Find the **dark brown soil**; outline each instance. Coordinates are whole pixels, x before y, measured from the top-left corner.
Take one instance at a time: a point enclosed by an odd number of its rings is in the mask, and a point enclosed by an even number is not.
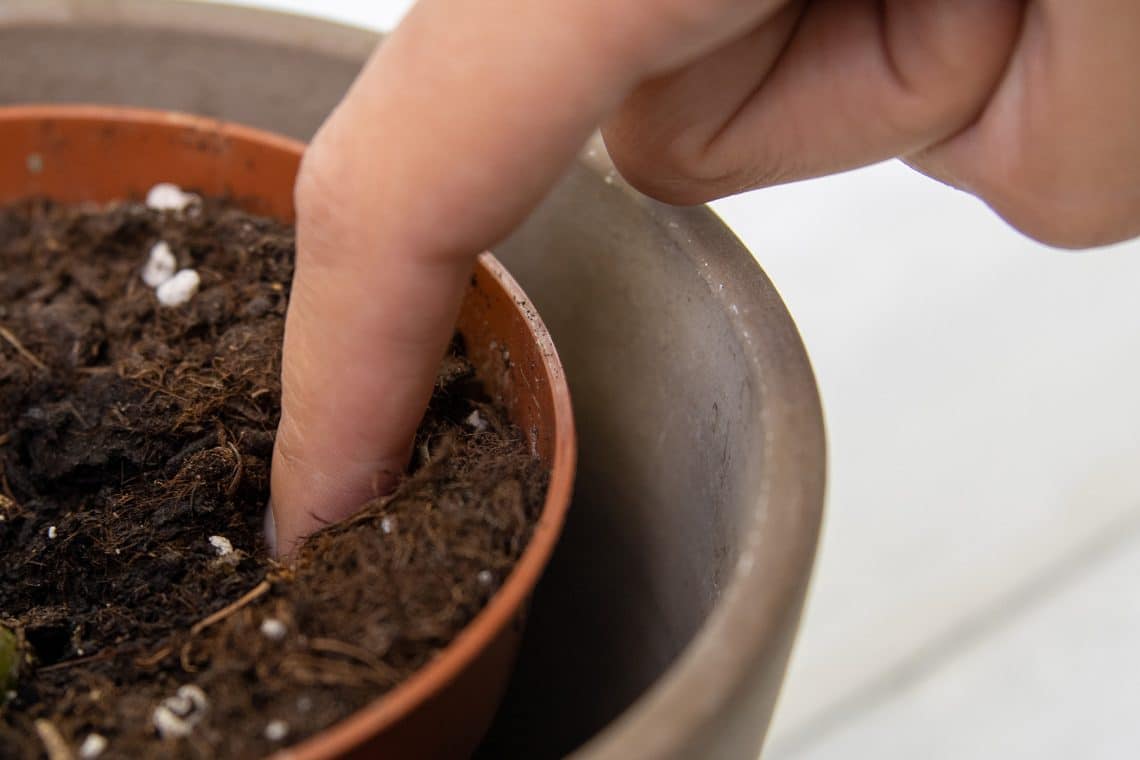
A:
[[[392,688],[439,652],[492,596],[525,546],[543,499],[547,474],[500,412],[485,401],[459,346],[445,362],[431,407],[419,433],[412,472],[393,495],[370,502],[352,521],[323,530],[303,545],[292,568],[269,560],[261,534],[271,452],[279,410],[280,343],[292,269],[292,229],[213,200],[186,212],[154,212],[135,202],[79,209],[32,200],[0,209],[0,627],[17,634],[22,662],[15,686],[0,702],[0,758],[42,758],[55,733],[74,752],[93,732],[108,740],[103,758],[257,756],[307,737]],[[185,307],[160,307],[139,273],[150,248],[159,238],[168,242],[182,265],[195,267],[203,279],[201,291]],[[188,684],[198,687],[208,702],[204,709],[177,698],[167,706],[177,715],[191,709],[187,738],[160,738],[155,727],[156,708]],[[210,538],[227,538],[235,553],[220,557]],[[467,419],[476,408],[486,425],[476,429]]]

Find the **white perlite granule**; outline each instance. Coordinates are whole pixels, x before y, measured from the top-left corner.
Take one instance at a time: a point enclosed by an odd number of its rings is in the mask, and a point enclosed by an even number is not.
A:
[[[209,705],[207,697],[200,687],[192,684],[179,687],[175,696],[166,698],[155,709],[152,716],[153,725],[162,738],[180,738],[188,736],[205,715]]]
[[[260,624],[260,632],[267,638],[275,642],[283,640],[287,633],[287,628],[284,623],[274,618],[267,618]]]
[[[183,269],[157,287],[156,295],[161,305],[168,307],[177,307],[189,302],[198,290],[200,283],[200,277],[196,271],[191,269]]]
[[[53,525],[49,527],[47,533],[47,537],[54,540],[58,534],[57,527]]]
[[[177,307],[189,302],[198,290],[200,285],[200,277],[194,269],[185,269],[176,272],[177,261],[169,245],[164,241],[158,241],[150,250],[147,261],[142,270],[141,276],[145,284],[155,289],[156,296],[161,305],[169,307]]]
[[[285,721],[279,720],[273,720],[267,724],[264,731],[264,735],[267,740],[274,742],[279,742],[285,739],[289,731],[289,726]]]
[[[234,549],[231,542],[225,536],[214,535],[209,537],[208,541],[219,557],[225,557],[234,553]]]
[[[186,193],[178,186],[172,183],[158,183],[149,190],[146,200],[146,205],[153,210],[164,211],[181,211],[199,199],[194,193]]]
[[[78,754],[80,760],[94,760],[102,755],[108,746],[108,740],[100,734],[93,733],[88,735],[79,747]]]
[[[177,269],[177,261],[168,244],[164,241],[159,241],[151,248],[147,262],[142,271],[142,278],[145,284],[152,288],[156,288],[171,279]]]

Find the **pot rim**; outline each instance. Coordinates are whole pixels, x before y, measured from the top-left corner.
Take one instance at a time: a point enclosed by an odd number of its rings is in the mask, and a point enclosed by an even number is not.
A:
[[[523,611],[556,547],[571,500],[576,462],[576,435],[568,384],[551,336],[533,304],[517,282],[491,253],[482,253],[477,262],[506,293],[514,310],[526,325],[529,336],[537,345],[552,401],[553,419],[553,448],[550,461],[550,479],[542,510],[526,547],[502,585],[481,610],[440,653],[399,685],[326,729],[293,746],[281,750],[273,756],[304,760],[337,756],[365,744],[368,739],[407,716],[452,681]],[[180,112],[130,107],[92,105],[26,104],[0,107],[0,122],[86,121],[127,122],[191,130],[225,141],[255,142],[293,155],[299,161],[306,147],[302,142],[258,128]]]

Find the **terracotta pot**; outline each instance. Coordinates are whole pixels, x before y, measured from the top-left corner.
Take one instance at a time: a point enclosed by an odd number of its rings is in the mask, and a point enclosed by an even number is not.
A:
[[[552,468],[546,501],[531,542],[500,590],[449,647],[401,686],[322,733],[282,753],[298,760],[347,756],[409,758],[449,758],[470,756],[486,731],[501,698],[519,645],[528,601],[555,547],[570,500],[576,460],[575,437],[569,394],[559,359],[544,325],[524,293],[497,260],[485,253],[479,260],[457,324],[472,359],[492,395],[506,405],[514,422],[527,434],[537,455]],[[170,182],[207,194],[233,196],[249,211],[291,221],[293,182],[304,147],[302,143],[251,128],[170,112],[86,106],[0,108],[0,202],[34,194],[66,202],[101,201],[142,196],[157,182]]]

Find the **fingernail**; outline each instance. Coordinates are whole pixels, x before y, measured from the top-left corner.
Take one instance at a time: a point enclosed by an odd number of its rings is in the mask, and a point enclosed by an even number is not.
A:
[[[271,502],[266,509],[264,521],[264,536],[272,556],[277,556],[278,540],[275,518]]]

